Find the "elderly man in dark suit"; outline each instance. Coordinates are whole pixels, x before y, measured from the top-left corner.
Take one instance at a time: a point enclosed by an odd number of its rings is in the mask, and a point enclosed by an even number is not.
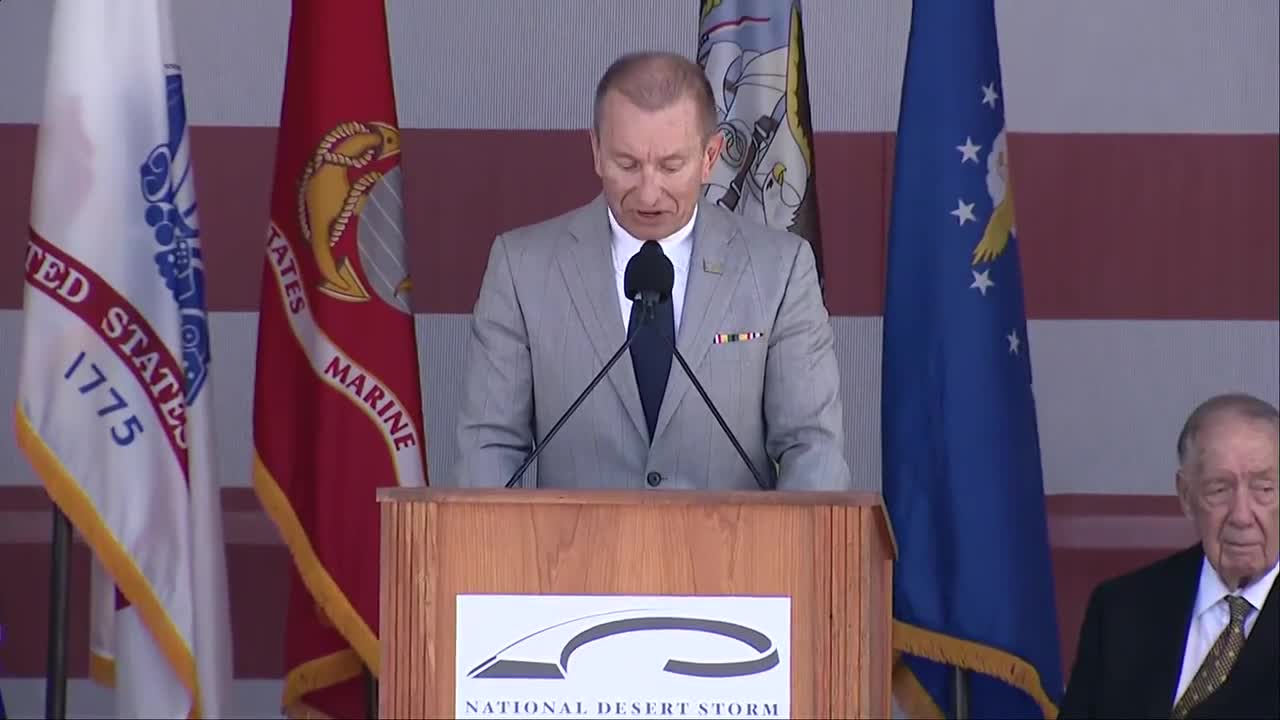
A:
[[[1276,596],[1280,518],[1277,467],[1280,456],[1280,417],[1273,405],[1251,396],[1234,394],[1215,397],[1200,405],[1189,417],[1177,442],[1179,465],[1175,485],[1184,511],[1195,524],[1201,543],[1130,574],[1100,584],[1090,599],[1080,637],[1079,650],[1061,710],[1060,718],[1280,718],[1280,600]]]

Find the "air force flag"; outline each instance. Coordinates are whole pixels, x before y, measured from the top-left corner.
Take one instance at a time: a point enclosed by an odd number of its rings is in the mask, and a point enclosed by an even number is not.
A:
[[[972,717],[1054,717],[1063,691],[1035,408],[1018,251],[1015,205],[992,2],[914,2],[897,140],[885,303],[882,395],[883,490],[902,554],[895,570],[893,647],[903,655],[894,675],[897,700],[915,717],[952,712],[951,667],[969,669],[968,707]]]

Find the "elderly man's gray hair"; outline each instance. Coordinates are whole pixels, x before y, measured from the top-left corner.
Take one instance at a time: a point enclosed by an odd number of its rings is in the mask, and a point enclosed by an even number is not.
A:
[[[1184,465],[1188,459],[1188,455],[1200,432],[1213,421],[1224,416],[1228,416],[1252,420],[1268,420],[1280,429],[1280,413],[1274,405],[1252,395],[1244,393],[1226,393],[1209,398],[1194,409],[1185,422],[1177,440],[1176,450],[1179,463]]]

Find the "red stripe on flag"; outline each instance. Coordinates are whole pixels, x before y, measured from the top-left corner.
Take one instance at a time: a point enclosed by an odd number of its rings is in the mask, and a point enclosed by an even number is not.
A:
[[[770,17],[748,16],[743,16],[734,20],[724,21],[710,27],[705,31],[704,36],[709,37],[722,31],[731,28],[735,28],[750,24],[756,24],[769,23]]]
[[[185,376],[180,365],[143,315],[109,283],[87,266],[41,237],[32,228],[25,263],[27,283],[63,307],[95,331],[104,344],[110,348],[145,391],[155,419],[161,426],[187,483]],[[63,379],[76,385],[80,392],[93,398],[97,414],[103,418],[105,428],[117,445],[129,445],[146,427],[130,409],[88,350],[83,349],[62,372]]]
[[[1087,599],[1096,583],[1155,560],[1194,541],[1195,531],[1182,517],[1176,496],[1126,495],[1062,495],[1045,497],[1050,525],[1064,664],[1070,668]],[[257,510],[258,501],[247,488],[224,488],[221,492],[225,518],[233,620],[236,679],[279,679],[286,670],[284,642],[277,630],[285,620],[291,602],[287,579],[290,560],[285,549],[262,541],[257,532],[237,533],[248,527],[235,516]],[[0,644],[0,675],[23,678],[44,678],[48,598],[27,588],[47,582],[50,556],[47,537],[49,499],[41,487],[5,485],[7,478],[0,474],[0,507],[34,521],[0,524],[0,566],[12,571],[0,587],[0,605],[9,617],[24,619],[7,627],[7,641]],[[88,640],[87,603],[72,603],[69,627],[69,674],[74,678],[88,675]],[[72,548],[72,587],[88,587],[89,553],[78,540]],[[1171,537],[1169,528],[1183,528],[1187,537]],[[30,524],[34,531],[23,535],[14,528]]]
[[[1012,132],[1009,141],[1019,200],[1017,215],[1029,316],[1033,319],[1280,319],[1280,219],[1275,200],[1280,194],[1280,135],[1026,134]],[[406,233],[410,236],[414,311],[436,313],[471,313],[492,240],[498,232],[547,218],[589,200],[599,191],[586,130],[405,129],[402,133]],[[836,316],[873,316],[881,313],[883,255],[894,143],[893,133],[817,132],[814,145],[829,309]],[[194,162],[200,167],[200,208],[210,311],[257,311],[261,278],[244,268],[259,266],[272,182],[261,161],[276,151],[276,128],[200,127],[192,129]],[[0,164],[0,268],[21,262],[36,133],[34,126],[0,126],[0,145],[11,162]],[[0,283],[0,308],[21,308],[21,285]]]

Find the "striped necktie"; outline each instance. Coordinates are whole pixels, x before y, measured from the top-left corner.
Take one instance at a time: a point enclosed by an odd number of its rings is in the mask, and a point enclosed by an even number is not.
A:
[[[1248,601],[1238,596],[1228,596],[1224,599],[1229,605],[1230,618],[1228,626],[1217,639],[1188,687],[1173,709],[1173,719],[1185,718],[1190,710],[1212,694],[1225,682],[1245,642],[1244,621],[1251,607]]]

